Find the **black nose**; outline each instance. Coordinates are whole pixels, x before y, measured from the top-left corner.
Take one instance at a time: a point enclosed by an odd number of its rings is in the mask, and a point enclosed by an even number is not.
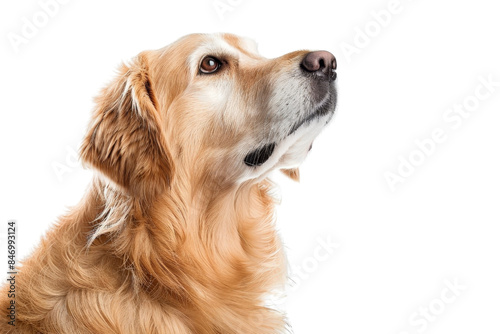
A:
[[[327,51],[315,51],[307,54],[301,62],[301,66],[305,71],[317,74],[318,75],[327,77],[335,81],[336,75],[335,70],[337,66],[336,59],[333,54]]]

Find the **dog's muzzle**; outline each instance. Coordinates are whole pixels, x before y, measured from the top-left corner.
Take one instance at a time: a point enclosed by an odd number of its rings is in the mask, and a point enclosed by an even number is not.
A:
[[[300,63],[300,66],[305,76],[311,77],[311,83],[314,94],[313,99],[318,102],[322,101],[313,113],[295,123],[288,133],[290,135],[303,125],[318,117],[328,114],[334,108],[336,96],[335,92],[330,89],[337,77],[336,69],[337,63],[335,56],[327,51],[315,51],[307,53]],[[252,151],[245,156],[244,163],[248,166],[253,167],[262,165],[270,158],[273,153],[276,143],[268,143]]]

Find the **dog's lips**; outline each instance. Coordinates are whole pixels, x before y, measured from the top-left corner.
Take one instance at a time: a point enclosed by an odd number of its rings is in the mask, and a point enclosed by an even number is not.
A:
[[[306,124],[315,119],[328,114],[333,113],[334,107],[334,98],[335,94],[329,92],[329,96],[314,112],[300,120],[294,124],[288,134],[289,135],[293,134],[293,133],[303,125]]]
[[[276,143],[269,143],[247,154],[244,159],[245,164],[248,166],[254,167],[255,166],[259,166],[263,164],[269,159],[273,152],[276,145]]]

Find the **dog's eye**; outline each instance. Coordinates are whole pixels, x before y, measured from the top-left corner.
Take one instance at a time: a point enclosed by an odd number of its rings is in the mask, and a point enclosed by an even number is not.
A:
[[[220,68],[222,64],[221,61],[216,58],[211,56],[206,56],[202,61],[200,65],[200,70],[202,73],[209,74],[217,72]]]

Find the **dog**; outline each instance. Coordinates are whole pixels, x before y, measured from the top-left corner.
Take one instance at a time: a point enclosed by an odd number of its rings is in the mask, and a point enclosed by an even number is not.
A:
[[[159,50],[143,52],[121,67],[116,77],[96,98],[96,106],[80,150],[81,161],[96,172],[83,199],[51,228],[32,255],[24,260],[16,277],[15,310],[15,326],[7,323],[9,312],[8,286],[4,286],[0,302],[4,315],[0,328],[2,333],[171,333],[180,334],[283,333],[287,327],[285,315],[265,305],[267,295],[286,281],[286,264],[281,242],[274,228],[274,208],[277,200],[271,195],[272,185],[268,177],[272,171],[280,170],[296,181],[299,177],[298,168],[312,147],[312,142],[332,119],[337,101],[335,56],[326,51],[295,51],[274,59],[262,58],[252,40],[229,34],[191,34]]]

